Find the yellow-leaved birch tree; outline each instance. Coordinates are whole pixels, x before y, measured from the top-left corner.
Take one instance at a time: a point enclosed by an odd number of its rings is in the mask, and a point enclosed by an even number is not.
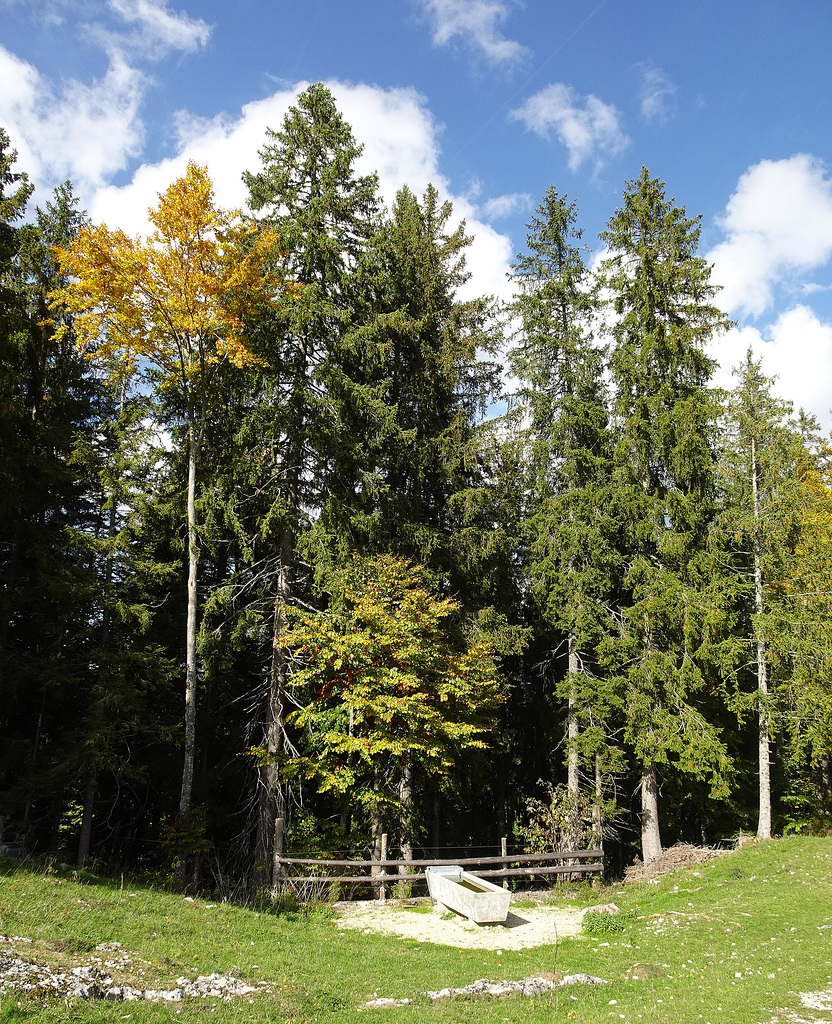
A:
[[[275,269],[277,235],[245,225],[239,211],[216,208],[208,169],[191,162],[185,175],[171,184],[147,214],[155,230],[146,241],[100,225],[83,228],[69,247],[56,250],[57,263],[70,282],[51,296],[52,309],[70,312],[78,345],[115,375],[149,363],[160,371],[159,389],[174,392],[184,409],[188,454],[187,514],[188,558],[184,763],[179,810],[181,821],[189,814],[193,784],[197,685],[197,570],[199,543],[196,517],[196,482],[207,416],[216,398],[215,380],[223,362],[242,367],[256,360],[245,344],[244,318],[256,314],[285,284]]]

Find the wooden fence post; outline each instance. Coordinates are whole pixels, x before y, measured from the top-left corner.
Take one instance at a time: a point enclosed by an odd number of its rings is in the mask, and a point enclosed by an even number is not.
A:
[[[501,855],[503,858],[507,858],[507,837],[501,837]],[[504,877],[503,884],[503,888],[508,890],[509,886],[508,879]],[[507,863],[503,864],[503,869],[508,867]]]
[[[272,878],[272,885],[275,889],[283,872],[281,868],[280,861],[284,851],[284,835],[285,821],[283,817],[278,817],[275,821],[273,851]]]
[[[382,833],[381,838],[381,860],[382,862],[387,860],[387,845],[388,837],[387,833]],[[386,887],[384,883],[381,883],[379,891],[380,895],[380,900],[383,904],[386,900]],[[386,867],[381,867],[382,874],[386,873]]]

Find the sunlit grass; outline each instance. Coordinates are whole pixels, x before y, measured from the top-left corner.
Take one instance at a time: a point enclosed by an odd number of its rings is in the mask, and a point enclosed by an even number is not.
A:
[[[118,942],[135,954],[136,984],[173,987],[176,977],[218,972],[270,983],[271,994],[227,1003],[209,999],[170,1005],[131,1003],[114,1004],[28,1000],[10,992],[0,998],[0,1021],[181,1021],[210,1019],[225,1022],[365,1022],[376,1011],[388,1022],[477,1021],[503,1024],[507,1021],[648,1022],[758,1024],[797,1008],[805,1018],[820,1012],[800,1010],[799,993],[832,985],[832,840],[791,838],[759,844],[646,884],[610,887],[602,893],[575,892],[575,903],[614,902],[625,912],[623,929],[520,951],[461,949],[342,929],[329,915],[275,914],[98,880],[81,883],[6,863],[0,879],[0,933],[32,939],[32,944],[0,943],[0,951],[64,965],[89,954],[99,942]],[[478,978],[513,979],[553,970],[561,974],[586,973],[607,979],[608,986],[563,988],[543,997],[429,1002],[419,993],[448,986],[463,987]],[[415,1000],[395,1010],[359,1011],[360,1006],[375,995]]]

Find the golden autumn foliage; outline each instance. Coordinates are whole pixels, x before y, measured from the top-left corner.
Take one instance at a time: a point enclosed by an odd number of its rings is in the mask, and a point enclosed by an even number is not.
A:
[[[307,693],[308,701],[290,717],[295,726],[309,733],[316,749],[312,757],[296,759],[293,769],[316,781],[320,790],[343,794],[369,806],[385,797],[379,787],[378,776],[393,780],[395,765],[408,760],[433,775],[449,775],[462,749],[484,748],[497,709],[504,699],[501,675],[490,642],[464,636],[457,621],[458,601],[435,593],[423,568],[389,555],[354,559],[333,582],[333,604],[324,615],[295,612],[295,624],[280,639],[294,650],[298,663],[293,684]]]
[[[274,270],[277,235],[244,225],[239,212],[217,209],[207,169],[191,162],[184,177],[173,182],[147,214],[156,231],[145,241],[102,226],[85,226],[67,248],[55,247],[56,261],[66,283],[48,297],[53,310],[64,313],[55,328],[59,336],[72,326],[78,346],[105,367],[111,379],[123,378],[145,362],[161,371],[160,389],[176,391],[186,410],[188,457],[187,512],[188,536],[188,594],[185,651],[185,754],[179,812],[183,820],[189,815],[194,766],[197,687],[197,569],[199,550],[196,510],[197,475],[206,420],[211,405],[219,400],[214,384],[215,371],[225,360],[239,367],[257,361],[244,341],[244,318],[257,313],[284,284]]]
[[[242,222],[239,212],[217,209],[207,168],[190,162],[185,176],[172,183],[147,214],[156,231],[145,241],[104,225],[84,227],[68,248],[56,248],[56,261],[69,282],[50,296],[51,305],[71,313],[78,345],[117,374],[145,359],[188,389],[208,366],[225,358],[240,367],[255,360],[243,340],[243,317],[268,301],[283,282],[271,271],[277,236],[268,230],[257,233]]]

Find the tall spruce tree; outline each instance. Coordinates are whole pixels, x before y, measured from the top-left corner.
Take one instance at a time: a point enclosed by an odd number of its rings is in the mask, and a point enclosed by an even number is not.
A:
[[[249,207],[258,214],[258,224],[278,232],[285,273],[293,285],[267,318],[253,330],[252,343],[268,365],[261,381],[258,404],[244,429],[253,440],[259,437],[260,479],[267,475],[267,504],[260,514],[261,591],[265,587],[271,610],[271,653],[262,720],[262,762],[259,771],[255,862],[261,866],[261,882],[270,880],[275,821],[286,814],[286,789],[279,776],[278,758],[290,748],[285,719],[292,654],[283,639],[290,606],[308,603],[314,562],[320,572],[331,562],[333,549],[350,547],[350,507],[364,459],[364,438],[343,428],[346,416],[359,417],[362,396],[352,376],[364,360],[353,351],[358,267],[374,230],[378,203],[376,175],[358,176],[354,169],[361,151],[329,92],[321,83],[310,86],[287,113],[281,131],[267,131],[269,142],[260,152],[262,170],[243,175],[249,191]]]
[[[751,653],[746,646],[740,650],[741,664],[755,667],[756,685],[752,693],[739,696],[739,709],[753,708],[757,717],[759,801],[757,838],[772,838],[771,745],[778,718],[776,696],[771,687],[772,660],[780,655],[788,675],[794,649],[794,633],[782,625],[794,617],[795,608],[787,614],[784,602],[786,577],[795,573],[794,548],[798,542],[805,503],[800,480],[801,463],[807,465],[807,453],[801,433],[791,418],[791,404],[774,396],[772,378],[766,377],[749,349],[743,363],[735,369],[737,384],[726,406],[722,471],[727,503],[720,525],[733,549],[733,566],[738,576]]]
[[[693,776],[709,776],[714,792],[725,791],[729,757],[700,697],[706,682],[706,657],[716,608],[707,587],[713,575],[706,539],[714,511],[717,398],[708,385],[715,363],[705,353],[705,345],[728,324],[712,301],[718,289],[710,282],[710,267],[697,253],[700,223],[666,197],[664,184],[645,169],[626,186],[623,203],[600,235],[609,252],[601,268],[610,297],[612,351],[610,367],[614,391],[613,428],[617,434],[616,474],[621,496],[628,502],[631,530],[627,543],[619,654],[625,694],[625,733],[641,773],[642,854],[646,863],[661,853],[658,794],[659,772],[663,765]]]
[[[441,201],[436,189],[429,185],[420,201],[406,186],[398,193],[391,212],[375,240],[373,269],[376,288],[370,291],[365,329],[384,354],[375,371],[382,429],[375,432],[376,489],[366,492],[367,544],[377,550],[394,551],[450,576],[454,585],[471,587],[459,563],[465,559],[457,545],[464,543],[463,496],[483,483],[478,425],[499,392],[499,370],[489,356],[494,354],[498,334],[493,305],[486,297],[462,300],[456,294],[469,278],[464,256],[471,241],[465,234],[464,222],[451,229],[452,205]]]
[[[528,227],[527,250],[514,264],[515,300],[510,309],[518,324],[516,346],[510,354],[511,367],[521,386],[514,400],[529,459],[529,500],[525,528],[528,550],[526,569],[547,626],[563,635],[567,661],[560,688],[567,703],[567,788],[574,798],[579,792],[580,751],[601,757],[615,701],[599,661],[599,650],[609,622],[608,610],[618,574],[614,491],[611,486],[612,450],[603,377],[605,351],[594,334],[598,305],[596,289],[584,259],[576,206],[551,186]],[[580,725],[588,729],[581,742]]]
[[[380,347],[382,358],[370,379],[379,402],[375,431],[365,431],[374,463],[374,487],[362,492],[366,542],[370,550],[390,552],[415,559],[434,575],[436,585],[459,595],[463,614],[494,641],[501,632],[503,650],[512,633],[503,624],[514,591],[510,563],[514,494],[510,503],[502,499],[495,457],[499,451],[492,428],[484,422],[486,411],[499,393],[499,372],[492,358],[501,335],[494,304],[488,297],[462,298],[459,292],[469,279],[465,256],[470,242],[464,223],[454,224],[451,203],[441,201],[436,187],[428,186],[421,198],[403,187],[377,236],[371,258],[365,330]],[[432,804],[435,823],[439,817],[442,798],[438,776],[404,755],[400,765],[401,806],[400,829],[403,854],[408,857],[412,839],[402,823],[420,817],[410,810]],[[456,765],[458,778],[464,771],[462,764]]]
[[[0,606],[0,686],[5,678],[9,624],[13,611],[12,592],[15,586],[20,549],[20,539],[17,525],[19,514],[17,495],[25,474],[26,455],[21,450],[20,442],[27,416],[26,388],[21,361],[20,335],[26,328],[26,301],[20,264],[21,232],[16,223],[23,217],[33,189],[26,174],[14,169],[17,155],[6,132],[0,127],[0,383],[5,400],[0,409],[0,441],[3,457],[0,469],[0,556],[2,560],[3,588]]]
[[[93,434],[99,386],[70,338],[58,339],[46,307],[47,294],[57,277],[51,246],[68,240],[82,221],[69,185],[61,186],[45,210],[37,209],[35,221],[14,229],[5,219],[22,215],[30,192],[24,177],[10,172],[12,154],[4,154],[3,188],[20,181],[14,193],[3,199],[0,244],[3,250],[2,305],[0,312],[0,372],[5,400],[0,418],[3,485],[0,500],[0,547],[3,564],[2,605],[0,609],[0,683],[4,696],[0,731],[4,734],[2,776],[7,810],[34,843],[57,844],[59,823],[67,801],[76,795],[77,774],[71,751],[80,726],[75,713],[91,682],[89,652],[95,616],[96,575],[76,537],[90,529],[95,518],[94,486],[82,466],[74,461],[75,447]]]

